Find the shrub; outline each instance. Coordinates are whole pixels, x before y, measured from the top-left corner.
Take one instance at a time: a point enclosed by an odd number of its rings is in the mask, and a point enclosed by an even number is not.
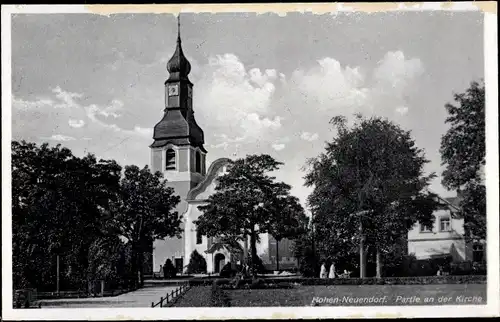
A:
[[[262,274],[266,272],[266,269],[263,263],[261,258],[258,256],[257,255],[255,263],[252,263],[252,259],[250,253],[247,260],[247,262],[249,266],[254,268],[258,274]]]
[[[237,272],[237,270],[232,268],[232,266],[230,262],[229,262],[224,265],[219,274],[220,277],[223,277],[228,278],[236,276]]]
[[[226,293],[223,291],[219,285],[218,281],[217,280],[213,282],[211,292],[211,302],[212,306],[217,307],[229,307],[230,305],[230,300]]]
[[[175,277],[177,272],[175,267],[170,259],[167,259],[163,268],[164,272],[164,277],[166,278],[170,278]]]
[[[187,273],[189,274],[193,274],[206,273],[207,271],[207,264],[205,258],[195,250],[191,253],[191,254],[189,263],[187,269]]]

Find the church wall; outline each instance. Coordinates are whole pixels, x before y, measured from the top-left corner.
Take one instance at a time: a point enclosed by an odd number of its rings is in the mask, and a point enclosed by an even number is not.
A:
[[[190,149],[186,148],[179,148],[178,153],[179,153],[178,162],[179,162],[178,169],[179,172],[185,172],[189,171],[188,164],[189,157],[189,153]]]
[[[185,257],[183,236],[181,239],[175,238],[167,238],[163,240],[156,240],[153,245],[153,266],[154,272],[160,272],[160,265],[164,265],[167,258],[171,259]],[[192,183],[188,181],[181,181],[177,182],[167,182],[167,186],[174,188],[175,194],[180,196],[181,200],[175,209],[181,216],[185,212],[187,207],[186,196],[191,187]],[[184,230],[184,223],[181,223],[181,229]],[[183,265],[187,265],[185,258]]]
[[[163,150],[159,149],[152,149],[151,152],[151,164],[152,172],[154,173],[158,171],[162,171],[162,156]]]

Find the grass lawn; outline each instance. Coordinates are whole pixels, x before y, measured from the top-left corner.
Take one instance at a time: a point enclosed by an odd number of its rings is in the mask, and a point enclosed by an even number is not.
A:
[[[486,284],[438,284],[434,285],[348,285],[326,286],[297,286],[293,289],[249,289],[225,290],[231,300],[231,307],[272,306],[312,306],[314,301],[315,305],[328,306],[393,305],[433,305],[486,304]],[[211,287],[206,286],[194,287],[176,302],[175,307],[207,307],[211,305],[210,300]]]

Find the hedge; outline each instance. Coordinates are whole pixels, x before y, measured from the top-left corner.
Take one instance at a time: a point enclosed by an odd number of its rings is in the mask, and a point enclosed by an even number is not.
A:
[[[264,283],[280,285],[287,283],[303,285],[413,285],[436,284],[486,284],[486,275],[471,275],[453,276],[449,275],[447,276],[429,276],[407,277],[366,278],[365,279],[357,278],[342,278],[331,279],[309,278],[289,278],[285,279],[281,278],[263,278]],[[215,281],[212,279],[203,279],[202,278],[189,280],[190,286],[211,285]],[[227,285],[231,283],[233,279],[225,279],[223,278],[216,281],[217,285]],[[252,284],[252,279],[245,279],[240,282],[241,285]]]

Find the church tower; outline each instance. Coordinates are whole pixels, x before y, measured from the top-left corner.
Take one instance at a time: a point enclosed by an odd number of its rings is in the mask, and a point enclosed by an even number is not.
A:
[[[150,146],[151,152],[151,168],[153,172],[160,171],[167,181],[167,186],[172,187],[181,200],[176,209],[179,214],[183,215],[187,208],[187,203],[186,199],[189,191],[202,181],[206,172],[205,160],[207,152],[204,147],[204,133],[195,120],[192,101],[193,93],[193,85],[188,77],[191,69],[191,65],[183,53],[180,34],[180,22],[178,16],[178,31],[176,48],[174,53],[167,64],[169,76],[165,83],[165,105],[163,117],[154,127],[153,142]],[[153,263],[154,271],[158,271],[161,265],[165,264],[166,259],[170,259],[180,272],[185,264],[184,239],[170,238],[162,240],[156,240],[153,245]],[[182,230],[185,224],[180,224]]]
[[[151,167],[154,172],[159,171],[163,173],[168,182],[182,182],[190,189],[200,182],[205,173],[205,161],[206,151],[204,147],[204,133],[195,120],[192,103],[193,85],[188,77],[191,69],[191,65],[183,53],[180,34],[180,23],[178,19],[178,33],[176,50],[166,66],[170,76],[165,82],[165,106],[163,118],[154,127],[153,143],[151,147]],[[181,199],[188,191],[181,195]]]

